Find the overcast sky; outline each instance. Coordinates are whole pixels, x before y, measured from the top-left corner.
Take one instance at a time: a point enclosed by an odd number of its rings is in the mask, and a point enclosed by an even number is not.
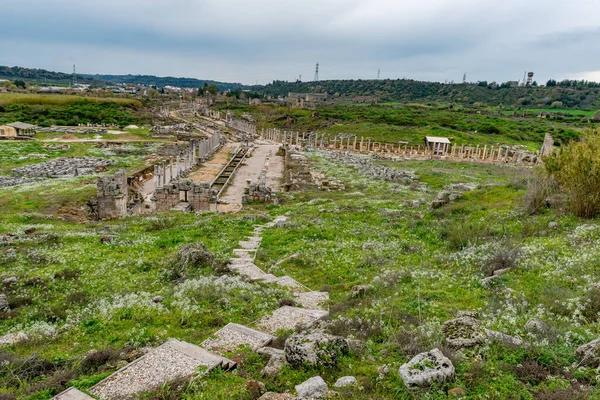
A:
[[[267,83],[275,79],[288,80],[313,80],[316,61],[320,63],[320,79],[374,79],[381,68],[381,78],[406,78],[437,81],[461,81],[465,72],[469,81],[501,81],[522,79],[524,70],[536,72],[535,79],[542,83],[551,78],[570,78],[600,80],[600,0],[242,0],[2,0],[0,7],[0,65],[32,67],[67,72],[76,64],[78,73],[167,75],[249,83]]]

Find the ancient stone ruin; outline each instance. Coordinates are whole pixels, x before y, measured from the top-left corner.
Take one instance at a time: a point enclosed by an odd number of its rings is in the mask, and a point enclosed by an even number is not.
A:
[[[106,177],[99,177],[97,184],[97,200],[98,204],[97,209],[99,219],[111,219],[127,216],[128,196],[128,186],[126,170],[119,170],[115,175]]]
[[[105,171],[107,167],[113,164],[113,161],[100,158],[90,157],[70,157],[68,158],[59,158],[46,162],[13,169],[11,172],[16,176],[37,177],[51,178],[76,176],[93,174],[99,172]]]
[[[171,210],[182,204],[182,211],[198,211],[210,209],[210,202],[215,194],[211,188],[209,183],[204,183],[196,184],[190,179],[181,179],[170,183],[159,188],[155,189],[154,193],[151,199],[154,211],[162,212]]]

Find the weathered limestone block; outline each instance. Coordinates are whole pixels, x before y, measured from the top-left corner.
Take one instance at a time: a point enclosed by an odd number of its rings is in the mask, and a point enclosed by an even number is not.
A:
[[[334,385],[334,387],[338,388],[343,387],[352,386],[357,384],[357,379],[353,376],[346,376],[338,379]]]
[[[297,334],[290,337],[286,340],[284,349],[286,361],[291,365],[297,366],[308,365],[321,365],[326,366],[331,365],[335,365],[341,356],[348,354],[349,348],[347,341],[341,337],[318,332],[307,334]]]
[[[592,341],[579,347],[575,351],[575,355],[581,360],[580,364],[586,366],[594,368],[600,366],[600,338]]]
[[[438,349],[433,349],[431,351],[417,355],[407,363],[403,365],[399,368],[399,374],[407,387],[423,386],[427,386],[435,382],[443,382],[454,377],[455,369],[451,361]]]
[[[311,378],[299,385],[295,386],[296,391],[300,399],[319,399],[327,397],[328,386],[321,376],[317,376]]]
[[[445,322],[441,329],[445,335],[448,346],[455,348],[459,348],[472,347],[484,343],[486,337],[485,332],[480,325],[479,321],[473,318],[467,317],[463,317]]]

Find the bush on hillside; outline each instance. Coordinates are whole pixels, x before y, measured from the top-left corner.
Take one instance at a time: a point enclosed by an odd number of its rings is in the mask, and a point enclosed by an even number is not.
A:
[[[560,152],[544,159],[546,170],[559,186],[561,192],[566,196],[566,200],[571,212],[578,216],[588,218],[594,217],[600,213],[600,131],[591,131],[582,136],[581,142],[572,142],[562,148]]]

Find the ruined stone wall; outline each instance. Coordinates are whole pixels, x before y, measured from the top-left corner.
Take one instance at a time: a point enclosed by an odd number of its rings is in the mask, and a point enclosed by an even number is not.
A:
[[[182,192],[187,192],[187,201],[193,211],[209,210],[211,198],[214,194],[209,183],[204,183],[196,184],[190,179],[181,179],[170,183],[162,187],[155,190],[152,199],[154,206],[154,211],[159,212],[164,212],[172,209],[181,202]]]
[[[98,219],[111,219],[127,216],[128,194],[128,186],[126,172],[125,170],[120,170],[111,177],[99,177],[97,183]]]

